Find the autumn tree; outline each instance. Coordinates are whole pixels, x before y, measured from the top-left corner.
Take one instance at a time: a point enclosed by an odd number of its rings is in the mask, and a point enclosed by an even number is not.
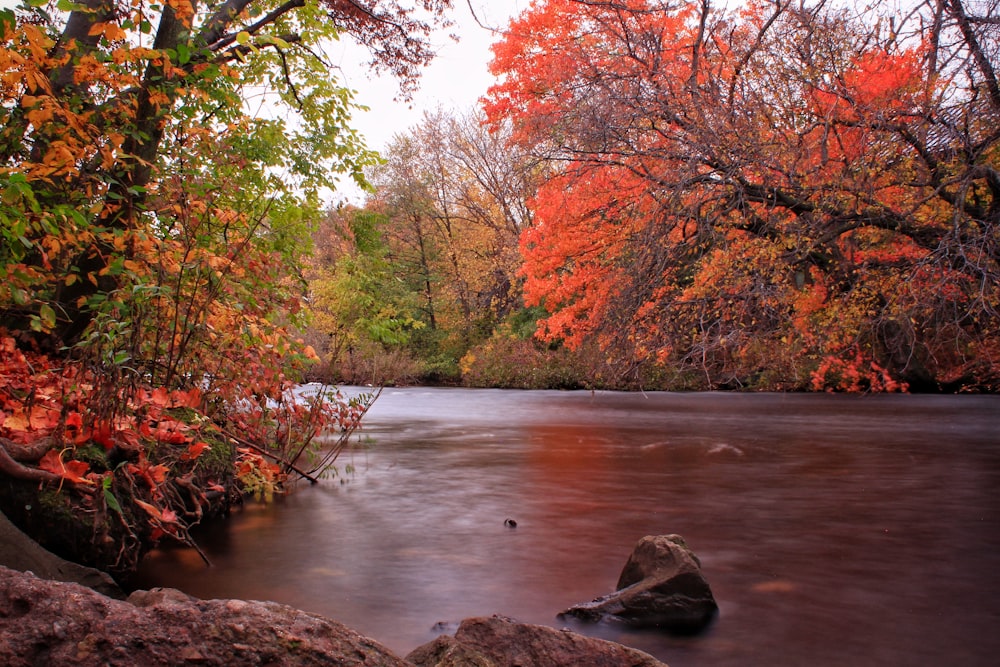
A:
[[[2,501],[29,522],[23,507],[46,507],[49,519],[71,515],[92,523],[85,541],[66,528],[67,549],[94,544],[100,565],[125,572],[159,535],[185,536],[187,527],[234,492],[234,471],[246,490],[265,495],[294,466],[319,428],[351,424],[362,409],[336,397],[304,405],[286,400],[289,387],[311,356],[291,332],[300,325],[305,281],[298,268],[320,209],[318,194],[336,171],[359,179],[375,158],[351,127],[352,93],[338,82],[326,50],[331,41],[346,35],[369,49],[373,70],[398,76],[405,95],[432,54],[426,38],[449,5],[448,0],[405,2],[370,0],[168,0],[161,4],[124,0],[85,0],[79,3],[31,1],[0,11],[0,369],[0,469],[22,493],[47,495],[51,503],[25,502],[5,484]]]
[[[324,362],[315,374],[355,384],[378,384],[411,379],[400,361],[414,331],[425,326],[418,318],[419,296],[398,279],[397,269],[389,260],[390,251],[386,238],[387,217],[375,212],[350,206],[342,206],[328,212],[316,233],[317,251],[308,264],[309,308],[313,315],[308,329]]]
[[[546,307],[543,336],[575,345],[595,339],[627,368],[641,363],[686,370],[704,386],[814,387],[859,390],[997,388],[1000,355],[1000,247],[998,243],[1000,120],[995,3],[929,0],[902,14],[885,2],[862,8],[781,0],[756,0],[735,11],[717,10],[709,2],[545,0],[526,10],[494,48],[493,72],[500,77],[485,106],[493,123],[513,123],[516,142],[556,169],[534,199],[535,225],[522,236],[527,300]]]
[[[422,122],[407,133],[398,135],[386,151],[386,163],[372,170],[371,179],[377,190],[367,204],[387,217],[386,235],[394,268],[420,297],[424,331],[417,336],[429,346],[424,355],[444,354],[456,361],[470,345],[483,339],[519,305],[517,237],[531,217],[526,205],[532,177],[529,168],[516,152],[506,148],[503,134],[489,134],[478,115],[462,116],[441,111],[426,114]]]
[[[229,137],[230,156],[211,155],[222,166],[229,156],[254,169],[258,179],[248,198],[259,200],[258,211],[292,184],[313,191],[333,169],[358,175],[371,158],[347,123],[352,106],[350,93],[329,76],[330,65],[322,58],[323,43],[345,31],[372,49],[374,66],[400,75],[407,86],[431,54],[421,37],[430,28],[396,3],[371,6],[349,0],[269,2],[237,0],[199,5],[180,0],[149,8],[143,3],[91,0],[64,13],[41,2],[5,15],[3,152],[7,184],[5,237],[8,242],[7,275],[12,277],[3,323],[18,330],[22,323],[53,333],[53,345],[76,342],[95,312],[87,299],[118,286],[112,259],[140,251],[135,233],[148,229],[152,216],[170,215],[172,206],[159,184],[174,174],[189,183],[192,168],[216,178],[204,164],[192,167],[186,158],[199,140]],[[299,113],[295,127],[281,120],[254,119],[242,102],[250,93],[271,94],[278,104]],[[427,1],[424,8],[439,13],[448,3]],[[48,285],[42,272],[60,276],[57,285]]]

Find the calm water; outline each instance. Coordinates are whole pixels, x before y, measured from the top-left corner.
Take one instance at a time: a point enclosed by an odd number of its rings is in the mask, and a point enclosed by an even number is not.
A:
[[[151,554],[138,582],[142,586],[175,586],[200,597],[273,599],[340,620],[402,654],[434,637],[434,624],[494,613],[562,628],[555,615],[567,606],[610,592],[636,540],[647,534],[681,533],[699,557],[720,607],[720,617],[705,635],[683,638],[584,626],[582,630],[646,650],[674,667],[746,665],[994,665],[1000,642],[1000,397],[779,395],[775,394],[636,394],[411,388],[386,391],[369,414],[364,434],[372,443],[339,459],[341,478],[299,490],[271,507],[249,507],[199,537],[215,566],[206,569],[191,551],[177,550]],[[517,520],[516,530],[504,528],[507,517]]]

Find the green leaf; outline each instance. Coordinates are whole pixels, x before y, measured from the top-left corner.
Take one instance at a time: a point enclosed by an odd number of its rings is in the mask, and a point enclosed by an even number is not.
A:
[[[16,19],[12,10],[5,8],[0,11],[0,31],[5,34],[7,32],[13,32],[16,27]]]
[[[43,325],[48,329],[54,328],[56,323],[56,314],[52,307],[48,304],[42,304],[39,311],[39,316]]]
[[[236,38],[236,42],[241,45],[245,45],[249,42],[250,38],[250,34],[246,31],[242,31],[237,34]]]
[[[105,476],[102,481],[102,485],[103,493],[106,505],[114,511],[121,515],[123,514],[121,507],[110,487],[111,483],[111,476]]]

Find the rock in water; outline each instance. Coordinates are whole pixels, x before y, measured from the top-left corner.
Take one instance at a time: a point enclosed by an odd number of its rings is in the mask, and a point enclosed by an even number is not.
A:
[[[710,588],[701,571],[700,562],[681,537],[676,535],[646,536],[637,543],[622,572],[615,592],[586,603],[576,605],[562,612],[559,617],[568,616],[591,622],[604,621],[621,622],[635,627],[660,629],[677,634],[696,634],[709,625],[716,616],[718,608]]]
[[[663,663],[641,651],[607,641],[544,626],[522,623],[500,616],[465,619],[461,624],[453,637],[441,636],[411,652],[406,659],[418,667],[668,667]]]
[[[669,575],[692,570],[700,572],[701,564],[696,555],[691,551],[682,536],[673,534],[662,536],[646,536],[637,543],[621,573],[615,590],[621,590],[650,577]]]

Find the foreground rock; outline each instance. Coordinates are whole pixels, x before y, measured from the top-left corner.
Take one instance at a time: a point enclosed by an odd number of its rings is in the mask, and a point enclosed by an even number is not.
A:
[[[408,661],[420,667],[667,667],[646,653],[611,642],[544,626],[519,623],[500,616],[467,619],[462,622],[454,636],[442,636],[416,649],[407,656]]]
[[[0,566],[0,664],[12,667],[47,664],[146,666],[190,664],[207,665],[325,665],[387,667],[405,667],[407,663],[373,641],[336,622],[277,603],[230,600],[197,600],[175,590],[138,591],[126,601],[114,600],[77,584],[48,581]]]
[[[542,626],[522,624],[498,617],[464,620],[454,637],[443,636],[416,650],[404,661],[384,647],[337,622],[275,603],[234,600],[199,600],[173,589],[134,592],[127,601],[115,600],[78,584],[51,581],[0,566],[0,665],[19,667],[32,665],[129,666],[151,667],[182,664],[241,666],[262,665],[289,666],[450,667],[666,667],[647,654],[614,643]]]
[[[621,622],[635,627],[660,629],[676,634],[694,634],[703,630],[715,618],[718,608],[709,586],[701,571],[700,562],[681,537],[676,535],[643,537],[636,545],[620,576],[616,592],[586,603],[576,605],[562,612],[560,616],[570,616],[591,622],[604,621]]]

